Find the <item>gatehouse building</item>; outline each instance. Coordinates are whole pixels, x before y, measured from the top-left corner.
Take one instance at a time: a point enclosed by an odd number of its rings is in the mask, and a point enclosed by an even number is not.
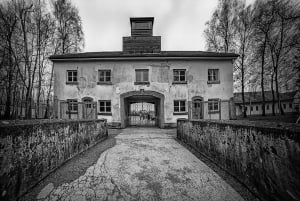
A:
[[[131,36],[123,37],[123,51],[105,52],[89,52],[72,54],[56,55],[51,56],[50,60],[54,63],[54,96],[59,100],[56,105],[58,118],[105,118],[110,124],[123,127],[140,125],[145,126],[154,126],[163,127],[175,125],[178,118],[210,119],[231,119],[234,115],[232,104],[233,92],[233,63],[238,55],[231,53],[222,53],[199,51],[161,51],[161,36],[153,36],[154,17],[148,17],[144,18],[130,18]]]

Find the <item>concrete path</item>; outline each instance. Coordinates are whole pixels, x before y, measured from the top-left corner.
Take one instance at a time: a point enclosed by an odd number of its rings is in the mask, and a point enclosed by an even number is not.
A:
[[[128,128],[116,137],[116,145],[102,153],[96,164],[88,168],[85,174],[70,183],[66,183],[56,188],[50,183],[37,196],[38,200],[64,200],[68,201],[115,200],[176,200],[180,201],[187,200],[201,200],[208,201],[213,200],[224,201],[228,200],[237,201],[244,199],[212,170],[181,145],[174,139],[176,130],[167,130],[155,128]]]

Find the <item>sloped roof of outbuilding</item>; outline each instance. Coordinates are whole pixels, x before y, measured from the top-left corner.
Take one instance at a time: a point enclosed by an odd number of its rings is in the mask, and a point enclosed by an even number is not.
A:
[[[236,59],[239,55],[232,53],[220,53],[216,52],[198,51],[162,51],[159,53],[128,53],[120,51],[114,51],[112,52],[90,52],[70,54],[54,55],[50,56],[49,60],[56,61],[79,60],[131,60],[138,59],[136,60],[145,59],[200,59]]]

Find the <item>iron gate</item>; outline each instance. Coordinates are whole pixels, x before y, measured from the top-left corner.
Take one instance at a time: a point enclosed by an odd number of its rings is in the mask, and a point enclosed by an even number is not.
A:
[[[157,124],[157,117],[154,103],[142,102],[137,102],[135,103],[131,103],[129,106],[129,110],[128,121],[129,119],[128,125],[131,126],[156,126]]]

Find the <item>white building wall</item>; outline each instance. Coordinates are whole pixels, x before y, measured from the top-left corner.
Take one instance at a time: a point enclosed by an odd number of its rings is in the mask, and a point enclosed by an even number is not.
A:
[[[112,116],[103,116],[99,115],[98,118],[105,118],[110,122],[121,122],[120,109],[120,94],[131,91],[138,91],[141,89],[155,91],[164,94],[165,98],[164,105],[164,109],[165,123],[172,123],[176,122],[177,118],[187,118],[187,115],[173,115],[174,108],[173,101],[177,99],[184,99],[191,102],[193,96],[202,96],[205,101],[212,98],[219,98],[223,100],[229,100],[233,95],[233,78],[232,74],[233,66],[231,60],[203,60],[183,61],[173,60],[171,61],[87,61],[65,62],[55,62],[54,66],[55,74],[55,82],[54,93],[58,100],[76,99],[80,102],[83,97],[91,97],[94,101],[103,100],[111,100],[112,104]],[[149,69],[149,77],[150,85],[135,85],[135,69]],[[112,74],[112,85],[97,85],[99,69],[110,69]],[[187,84],[172,84],[173,78],[173,69],[186,69],[186,74]],[[207,84],[208,70],[210,68],[219,69],[220,79],[220,84]],[[70,85],[66,84],[67,75],[66,74],[67,70],[78,70],[78,85]],[[207,112],[204,112],[204,118],[219,119],[219,114],[213,114],[208,117]],[[228,110],[222,112],[222,119],[229,119]]]

